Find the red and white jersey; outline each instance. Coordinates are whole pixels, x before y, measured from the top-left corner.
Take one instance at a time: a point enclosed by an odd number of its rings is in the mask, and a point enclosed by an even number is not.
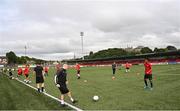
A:
[[[48,72],[49,68],[48,67],[44,67],[44,71],[47,72]]]
[[[144,63],[145,70],[145,74],[152,74],[152,65],[149,63]]]
[[[19,70],[18,71],[17,70],[18,74],[22,74],[23,71],[21,67],[17,69]]]
[[[24,75],[28,75],[29,73],[29,68],[27,67],[25,67],[24,71]]]
[[[130,68],[131,66],[131,64],[127,63],[125,65],[126,68]]]
[[[80,65],[78,64],[75,66],[76,70],[80,70]]]

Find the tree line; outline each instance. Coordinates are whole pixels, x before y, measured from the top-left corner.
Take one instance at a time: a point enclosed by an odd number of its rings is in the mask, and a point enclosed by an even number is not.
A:
[[[46,63],[47,61],[41,59],[31,58],[27,56],[23,56],[19,57],[12,51],[6,53],[6,57],[8,60],[8,64],[27,64],[31,63],[32,65],[32,63],[36,64],[37,63]]]
[[[154,48],[154,50],[153,50],[148,47],[144,47],[139,51],[131,50],[133,51],[128,51],[124,49],[120,48],[110,48],[105,50],[101,50],[95,53],[92,52],[94,51],[90,51],[89,55],[84,56],[84,59],[94,59],[103,58],[107,58],[111,57],[114,58],[122,56],[131,56],[140,54],[155,53],[167,52],[172,51],[177,51],[177,48],[174,46],[168,46],[165,48]]]
[[[133,51],[128,51],[124,49],[120,48],[110,48],[105,50],[101,50],[95,53],[92,52],[94,51],[90,51],[89,55],[84,56],[84,59],[92,59],[107,58],[111,58],[109,57],[113,58],[125,56],[131,56],[139,54],[156,53],[166,52],[173,51],[177,51],[177,48],[173,46],[168,46],[165,48],[154,48],[154,50],[153,50],[148,47],[143,47],[140,51],[136,51],[132,50]],[[30,64],[34,63],[34,64],[38,63],[42,63],[43,64],[48,62],[48,61],[40,59],[35,58],[31,58],[27,56],[23,56],[19,57],[12,51],[6,53],[6,57],[8,60],[8,64]],[[80,60],[83,58],[78,58],[75,60]]]

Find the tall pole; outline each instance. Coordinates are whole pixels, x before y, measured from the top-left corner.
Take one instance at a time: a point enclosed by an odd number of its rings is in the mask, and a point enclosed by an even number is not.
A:
[[[25,46],[25,55],[26,57],[27,49],[26,44]]]
[[[83,40],[84,32],[80,32],[81,40],[82,52],[82,57],[83,55],[82,59],[84,60],[84,57],[83,52],[84,54],[83,49]]]
[[[74,61],[76,58],[75,52],[74,51]]]

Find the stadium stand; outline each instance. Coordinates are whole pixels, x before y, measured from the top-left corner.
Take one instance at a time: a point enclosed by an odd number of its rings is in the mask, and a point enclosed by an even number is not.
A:
[[[118,64],[126,64],[124,63],[128,62],[134,65],[143,63],[144,62],[144,58],[149,58],[151,62],[151,63],[158,64],[173,64],[180,63],[180,51],[171,51],[171,52],[155,53],[143,54],[132,56],[124,56],[113,58],[101,58],[95,59],[79,60],[70,60],[62,61],[67,63],[69,64],[73,64],[78,63],[84,66],[88,66],[105,65],[109,65],[113,63],[114,62],[116,62]]]

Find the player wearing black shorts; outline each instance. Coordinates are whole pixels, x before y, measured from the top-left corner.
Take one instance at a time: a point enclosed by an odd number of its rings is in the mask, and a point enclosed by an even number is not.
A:
[[[116,68],[117,66],[115,62],[112,64],[112,70],[113,74],[112,79],[115,79]]]
[[[40,64],[36,64],[38,65],[34,68],[34,71],[36,75],[36,81],[38,92],[44,92],[44,79],[43,72],[43,68]]]
[[[151,91],[153,88],[152,75],[152,66],[150,62],[149,63],[149,59],[145,59],[144,65],[145,69],[145,73],[144,78],[145,88],[144,86],[145,89],[149,88],[148,85],[147,80],[148,78],[151,86],[150,89]]]
[[[13,75],[11,67],[9,70],[9,78],[12,79],[13,77],[12,78]]]
[[[68,83],[66,78],[67,76],[66,70],[68,69],[68,65],[66,64],[64,64],[62,69],[58,69],[58,70],[55,76],[54,80],[56,85],[59,89],[61,93],[60,100],[61,98],[61,105],[64,106],[65,106],[64,99],[64,95],[67,94],[68,96],[72,102],[72,103],[76,103],[77,101],[72,98],[71,93],[67,87],[67,83]]]

